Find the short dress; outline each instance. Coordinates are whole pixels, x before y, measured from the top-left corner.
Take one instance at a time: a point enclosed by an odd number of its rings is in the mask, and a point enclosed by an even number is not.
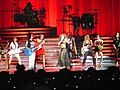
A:
[[[102,52],[103,47],[103,43],[100,41],[96,41],[96,43],[94,44],[96,44],[95,48],[95,52]]]
[[[43,44],[40,49],[36,51],[36,56],[40,56],[45,54],[45,49]],[[40,43],[37,43],[38,46]]]

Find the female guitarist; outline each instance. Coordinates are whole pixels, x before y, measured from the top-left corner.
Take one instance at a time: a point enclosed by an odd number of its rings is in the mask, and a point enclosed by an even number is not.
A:
[[[101,59],[98,65],[98,67],[100,67],[103,60],[103,55],[102,51],[103,47],[103,40],[99,37],[101,36],[97,35],[97,38],[94,43],[95,47],[95,48],[96,61],[98,61],[98,53],[101,57]]]
[[[85,63],[87,56],[92,56],[93,58],[93,66],[96,67],[96,63],[95,60],[92,46],[93,46],[92,40],[90,39],[89,35],[87,35],[84,37],[83,46],[81,49],[82,52],[84,57],[82,65],[82,68],[85,64]]]
[[[33,34],[29,33],[27,37],[28,37],[28,39],[26,43],[26,49],[24,51],[27,56],[28,56],[29,62],[29,69],[31,70],[35,70],[35,55],[36,57],[35,48],[35,42],[33,40]]]
[[[0,40],[0,61],[4,60],[2,59],[4,58],[6,62],[6,68],[8,71],[8,53],[9,43],[6,39],[5,43],[4,41],[5,45],[3,44],[2,39],[1,37]]]
[[[8,50],[9,57],[9,61],[8,70],[11,63],[11,59],[12,61],[13,56],[16,56],[18,60],[18,62],[21,66],[21,59],[19,53],[21,52],[19,48],[18,49],[18,44],[17,39],[18,38],[14,37],[12,42],[10,44],[10,48],[9,46],[10,50],[9,52]]]
[[[36,49],[37,47],[36,52],[36,60],[39,60],[42,56],[43,65],[42,63],[44,69],[45,67],[45,50],[44,46],[45,40],[44,39],[44,35],[40,35],[40,36],[36,38]]]

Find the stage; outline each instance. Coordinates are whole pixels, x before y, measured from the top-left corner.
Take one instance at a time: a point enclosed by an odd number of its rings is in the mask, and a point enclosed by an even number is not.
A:
[[[72,59],[71,64],[71,68],[68,70],[73,71],[85,71],[89,69],[87,68],[93,67],[92,57],[90,56],[88,56],[84,67],[82,67],[82,65],[83,57],[80,57],[76,59]],[[116,66],[117,65],[115,61],[110,58],[106,56],[104,56],[103,61],[101,65],[101,67],[96,66],[95,70],[106,70],[110,67],[112,66]],[[14,59],[11,64],[10,67],[10,68],[8,71],[6,68],[6,61],[1,61],[0,64],[0,71],[7,71],[11,74],[12,74],[16,71],[16,67],[18,63],[19,62],[15,59]],[[46,72],[58,72],[62,69],[64,68],[57,66],[57,60],[55,61],[51,61],[52,64],[49,63],[51,62],[47,63],[49,61],[46,61],[46,67],[44,69]],[[26,57],[22,57],[22,65],[24,65],[25,67],[26,72],[28,69],[29,71],[28,66],[28,59]],[[42,64],[41,62],[37,62],[36,69],[36,73],[39,69],[43,69],[42,65]],[[99,56],[99,58],[98,62],[95,63],[98,63],[101,58]]]
[[[2,39],[3,44],[6,40],[9,42],[10,42],[13,37],[16,36],[18,39],[19,45],[20,47],[24,47],[27,39],[27,35],[28,33],[32,33],[36,36],[37,36],[41,34],[45,35],[45,59],[46,67],[44,68],[46,72],[59,72],[60,68],[61,67],[57,66],[58,61],[59,53],[60,46],[58,46],[59,36],[57,36],[57,28],[55,27],[47,27],[43,28],[17,28],[1,29],[0,36]],[[114,55],[114,50],[112,44],[112,37],[103,36],[102,38],[104,41],[104,46],[103,50],[104,58],[101,68],[97,68],[96,66],[96,70],[105,70],[110,66],[116,66],[116,62],[113,57]],[[73,36],[75,39],[76,47],[77,45],[78,57],[76,58],[71,60],[71,66],[72,66],[70,70],[73,71],[81,71],[86,70],[90,67],[94,67],[92,65],[92,61],[91,57],[88,56],[88,59],[86,60],[86,64],[84,68],[83,68],[81,64],[82,64],[83,57],[81,56],[80,51],[82,43],[82,40],[83,36]],[[22,64],[25,66],[25,70],[28,70],[28,59],[25,55],[23,51],[21,54],[20,52],[20,56],[22,60]],[[9,72],[12,73],[16,70],[16,66],[18,63],[17,59],[15,58],[14,58],[10,66]],[[0,63],[0,71],[6,71],[6,64],[4,60],[3,59]],[[36,71],[40,69],[42,69],[42,61],[38,61]],[[93,36],[92,38],[93,42],[95,39]]]

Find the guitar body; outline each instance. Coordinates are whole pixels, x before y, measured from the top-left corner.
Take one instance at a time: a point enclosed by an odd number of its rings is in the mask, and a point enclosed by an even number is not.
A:
[[[24,53],[26,56],[30,56],[32,54],[32,50],[30,48],[26,48],[24,49]]]
[[[4,52],[4,50],[0,50],[0,54],[3,54]]]
[[[10,50],[8,53],[9,55],[16,54],[20,53],[21,51],[18,49],[14,49],[16,50]]]
[[[98,51],[102,51],[103,47],[103,45],[98,45],[95,47],[95,51],[100,52]]]
[[[7,54],[8,53],[8,49],[4,49],[2,53],[3,54]]]
[[[16,54],[18,54],[22,52],[21,49],[25,48],[23,47],[19,47],[21,48],[13,49],[12,49],[9,51],[8,52],[9,55]]]
[[[81,49],[81,54],[84,55],[86,53],[84,52],[90,51],[91,46],[89,45],[85,46],[84,45]]]

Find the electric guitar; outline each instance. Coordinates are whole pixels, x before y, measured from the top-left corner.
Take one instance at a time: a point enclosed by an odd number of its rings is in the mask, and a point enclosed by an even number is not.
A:
[[[81,54],[83,55],[88,51],[90,51],[91,45],[86,45],[88,46],[83,46],[81,49]]]
[[[23,51],[20,49],[24,49],[26,47],[20,47],[16,49],[12,49],[9,51],[8,52],[9,55],[21,53]]]
[[[0,50],[1,54],[6,54],[8,51],[8,49],[3,49],[5,50]]]
[[[24,53],[26,56],[30,56],[32,53],[33,51],[34,50],[27,47],[24,49]]]
[[[24,50],[24,54],[27,56],[30,56],[32,53],[33,52],[38,50],[41,49],[44,42],[41,42],[41,43],[37,45],[37,46],[33,48],[28,48],[27,46]]]

